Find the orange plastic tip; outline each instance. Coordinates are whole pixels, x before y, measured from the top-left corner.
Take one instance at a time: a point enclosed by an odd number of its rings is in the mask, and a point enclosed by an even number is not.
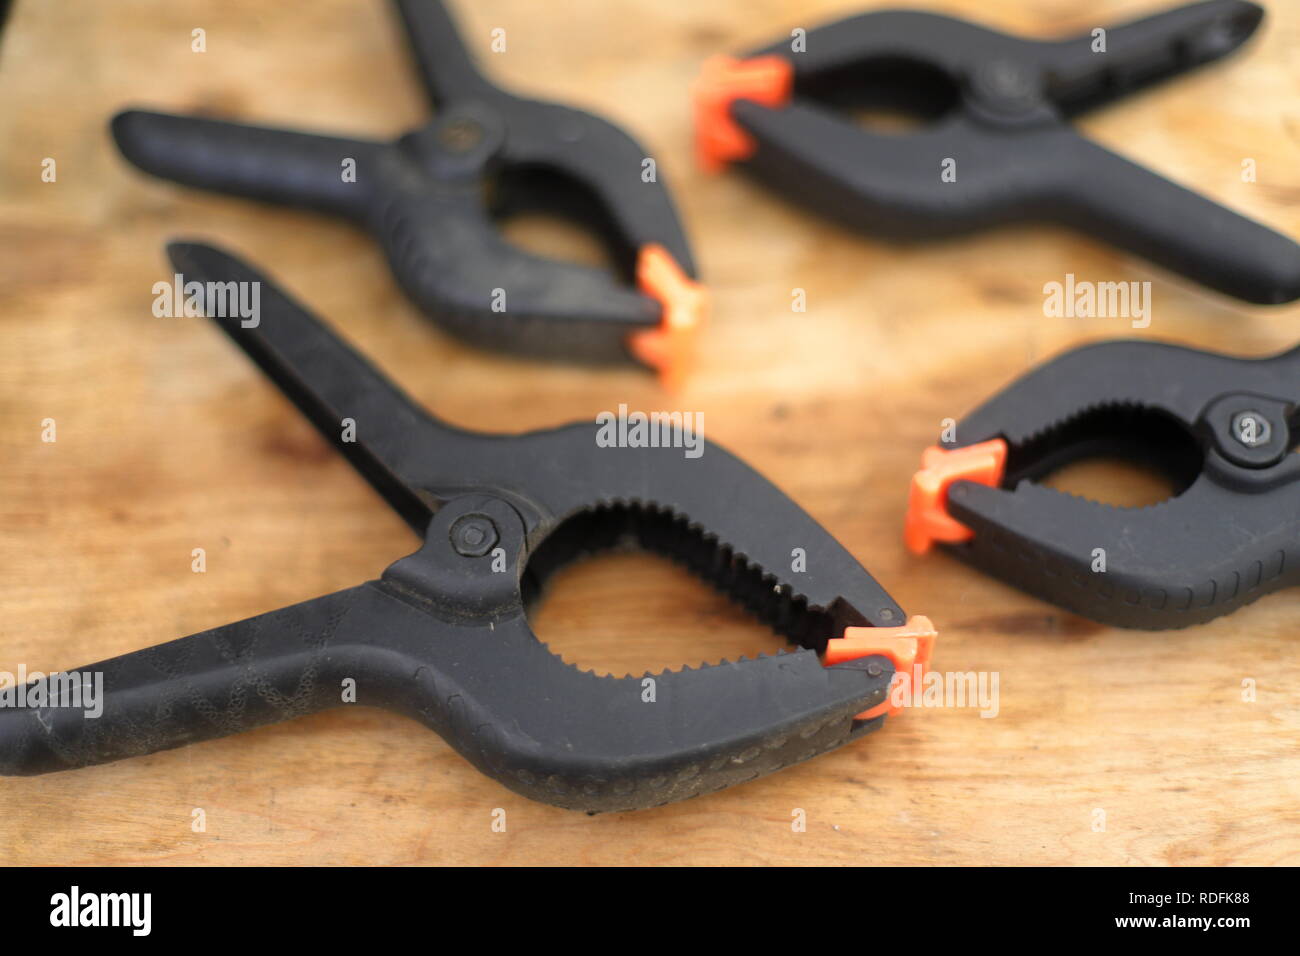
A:
[[[642,292],[661,302],[663,318],[656,328],[634,332],[629,336],[628,347],[636,358],[659,372],[662,383],[671,390],[676,390],[685,379],[693,363],[696,336],[706,320],[708,312],[708,295],[701,285],[688,277],[673,257],[661,244],[653,243],[640,248],[636,268],[637,283]]]
[[[774,109],[789,103],[793,87],[793,67],[789,61],[775,54],[742,60],[726,56],[715,56],[706,60],[692,88],[696,138],[696,158],[701,168],[709,172],[717,172],[728,162],[749,157],[757,146],[750,135],[734,122],[729,108],[736,99],[749,100]]]
[[[905,545],[915,554],[927,553],[935,541],[958,542],[969,540],[975,533],[947,513],[947,495],[949,487],[954,481],[970,481],[993,487],[999,485],[1004,475],[1007,447],[1004,439],[995,439],[959,449],[946,449],[936,445],[926,449],[922,457],[922,468],[913,476],[904,531]]]
[[[829,640],[824,658],[825,665],[829,666],[874,655],[886,656],[894,663],[895,681],[903,674],[911,681],[915,667],[919,666],[921,677],[928,671],[938,633],[927,616],[914,615],[902,626],[885,628],[879,627],[847,627],[843,637]],[[856,719],[865,720],[885,714],[896,714],[900,708],[893,705],[887,694],[886,701],[856,715]]]

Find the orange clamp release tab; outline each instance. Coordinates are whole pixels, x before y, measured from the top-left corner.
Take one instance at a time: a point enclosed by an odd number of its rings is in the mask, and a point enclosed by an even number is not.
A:
[[[661,302],[663,316],[660,324],[654,328],[632,332],[628,339],[628,347],[636,358],[659,372],[662,385],[671,390],[678,389],[688,374],[693,363],[696,336],[706,320],[708,312],[708,295],[701,285],[688,277],[670,253],[661,244],[651,243],[640,248],[636,265],[636,279],[641,292]]]
[[[921,615],[913,615],[903,626],[883,628],[879,627],[847,627],[843,637],[829,640],[823,662],[827,666],[874,655],[888,657],[894,664],[895,674],[890,686],[890,693],[903,674],[910,681],[923,676],[929,668],[937,632],[929,618]],[[875,718],[883,714],[895,715],[901,708],[893,705],[887,693],[886,701],[856,715],[855,719],[863,720]],[[920,674],[914,674],[914,669],[919,666]]]
[[[914,554],[928,553],[934,541],[959,542],[971,539],[975,533],[946,513],[948,487],[955,481],[970,481],[993,487],[999,486],[1004,474],[1008,444],[999,438],[962,448],[946,449],[940,446],[932,446],[923,452],[921,469],[913,476],[904,531],[904,543]]]
[[[696,159],[701,168],[709,172],[718,172],[727,162],[746,158],[754,153],[756,146],[751,136],[734,122],[729,108],[736,99],[745,99],[770,107],[780,107],[790,102],[793,86],[793,67],[789,61],[775,54],[743,60],[726,56],[715,56],[706,60],[692,88],[696,139]]]

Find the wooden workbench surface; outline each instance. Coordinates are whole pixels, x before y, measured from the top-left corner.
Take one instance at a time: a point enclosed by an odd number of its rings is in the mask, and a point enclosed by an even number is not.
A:
[[[353,585],[413,548],[416,538],[250,363],[204,319],[153,317],[151,285],[169,275],[161,245],[177,234],[217,241],[267,269],[440,415],[469,428],[512,431],[587,419],[614,407],[703,411],[708,435],[750,460],[835,534],[911,613],[928,613],[941,629],[937,668],[1000,674],[1000,713],[990,720],[967,708],[910,710],[859,744],[729,791],[642,813],[590,817],[526,801],[482,776],[422,725],[375,709],[352,708],[113,765],[0,783],[0,863],[492,863],[1219,864],[1300,862],[1300,592],[1277,593],[1229,617],[1179,633],[1127,632],[1096,625],[1029,598],[943,556],[911,557],[899,536],[909,476],[938,429],[1035,361],[1090,338],[1135,335],[1260,356],[1296,341],[1300,307],[1243,307],[1065,230],[1027,226],[908,250],[851,235],[802,212],[735,174],[709,178],[692,167],[687,88],[701,60],[871,5],[862,0],[455,2],[455,13],[492,75],[518,89],[606,113],[650,146],[674,188],[716,303],[695,378],[675,397],[633,368],[595,371],[509,359],[464,347],[429,323],[399,294],[374,243],[339,221],[195,192],[145,177],[118,157],[105,123],[127,103],[387,138],[422,121],[426,110],[389,10],[358,0],[273,5],[253,0],[41,4],[20,0],[0,46],[0,342],[0,670],[64,670]],[[1258,38],[1238,57],[1087,117],[1080,125],[1100,141],[1294,236],[1300,227],[1300,6],[1275,1]],[[654,557],[622,554],[564,571],[533,625],[569,661],[620,674],[774,649],[778,639],[684,572]],[[1086,30],[1155,10],[1149,0],[919,0],[920,5],[1039,35]],[[1135,332],[1126,319],[1046,318],[1042,285],[1070,274],[1096,281],[1152,280],[1152,324]],[[1150,480],[1104,465],[1069,476],[1102,497],[1147,492]],[[552,225],[516,225],[520,242],[583,243]],[[506,53],[487,52],[492,28],[506,28]],[[806,289],[807,312],[791,312],[791,289]],[[206,549],[207,573],[191,572],[192,549]],[[191,53],[192,29],[206,30],[207,52]],[[1258,182],[1242,182],[1242,159],[1256,160]],[[57,182],[41,181],[44,158],[57,160]],[[41,441],[43,419],[56,420],[57,442]],[[506,810],[506,832],[493,831],[494,809]]]

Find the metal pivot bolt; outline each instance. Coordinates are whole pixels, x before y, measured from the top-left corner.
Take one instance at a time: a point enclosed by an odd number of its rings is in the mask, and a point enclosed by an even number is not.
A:
[[[1014,62],[1002,58],[986,64],[975,73],[972,79],[974,89],[980,97],[1000,111],[1018,112],[1028,109],[1041,101],[1034,76]]]
[[[453,152],[464,153],[478,146],[484,140],[484,131],[482,127],[477,121],[469,117],[459,116],[454,118],[438,129],[438,140],[443,146]]]
[[[1246,410],[1236,414],[1232,421],[1232,433],[1238,442],[1248,447],[1259,447],[1269,443],[1271,436],[1271,425],[1267,417],[1255,410]]]
[[[450,530],[450,541],[456,552],[464,557],[480,557],[485,555],[499,542],[499,533],[491,519],[481,514],[467,514],[456,520]]]

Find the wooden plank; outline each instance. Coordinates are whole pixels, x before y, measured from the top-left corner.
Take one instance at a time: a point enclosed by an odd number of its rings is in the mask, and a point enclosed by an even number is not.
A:
[[[872,4],[819,0],[538,4],[521,0],[455,5],[469,39],[503,83],[609,114],[649,144],[676,191],[716,300],[697,375],[683,395],[669,398],[635,369],[592,371],[509,359],[464,347],[429,324],[399,295],[377,250],[361,233],[324,218],[210,196],[145,178],[116,155],[105,122],[126,103],[387,137],[422,120],[424,107],[392,20],[379,4],[340,0],[294,5],[202,0],[179,6],[126,0],[115,4],[18,4],[0,50],[0,76],[12,99],[0,122],[0,328],[0,594],[0,669],[77,666],[361,582],[413,547],[414,537],[249,363],[203,320],[153,318],[151,284],[169,274],[160,247],[177,233],[214,240],[266,267],[434,410],[465,427],[504,431],[554,425],[616,407],[704,411],[708,432],[768,474],[844,542],[910,611],[930,614],[941,628],[937,667],[1000,674],[1000,713],[990,720],[967,708],[906,712],[863,743],[737,789],[645,813],[590,817],[527,802],[481,776],[420,725],[379,711],[356,708],[78,773],[0,781],[0,863],[980,863],[1207,864],[1300,862],[1298,593],[1278,593],[1230,617],[1183,632],[1150,634],[1103,628],[1021,595],[943,557],[909,557],[899,535],[908,477],[935,432],[1034,361],[1090,338],[1139,335],[1259,356],[1293,342],[1300,308],[1249,309],[1061,229],[1025,227],[909,249],[834,229],[736,175],[708,178],[691,167],[687,88],[701,60]],[[1239,57],[1088,117],[1082,127],[1101,141],[1293,235],[1299,234],[1300,8],[1274,2],[1260,38]],[[776,639],[671,565],[633,554],[568,569],[534,620],[539,634],[574,662],[618,673],[775,648]],[[924,5],[1039,35],[1087,29],[1157,9],[1156,2],[957,1]],[[1089,280],[1152,280],[1153,322],[1137,332],[1124,320],[1046,318],[1041,287],[1070,273]],[[1122,494],[1130,476],[1106,467],[1072,479],[1102,497]],[[534,223],[516,228],[522,242],[568,242],[565,233]],[[506,28],[507,52],[487,53],[492,28]],[[191,29],[206,29],[207,53],[190,52]],[[207,549],[207,573],[190,572],[194,547]],[[1258,183],[1241,182],[1242,159],[1257,160]],[[40,181],[43,158],[57,159],[57,183]],[[57,443],[39,440],[44,418],[57,421]],[[792,289],[806,290],[807,312],[791,312]],[[492,832],[493,809],[506,809],[507,832]],[[194,809],[206,811],[206,832],[192,831]],[[791,831],[796,809],[806,812],[807,832]],[[1256,682],[1257,701],[1242,701],[1244,680]]]

